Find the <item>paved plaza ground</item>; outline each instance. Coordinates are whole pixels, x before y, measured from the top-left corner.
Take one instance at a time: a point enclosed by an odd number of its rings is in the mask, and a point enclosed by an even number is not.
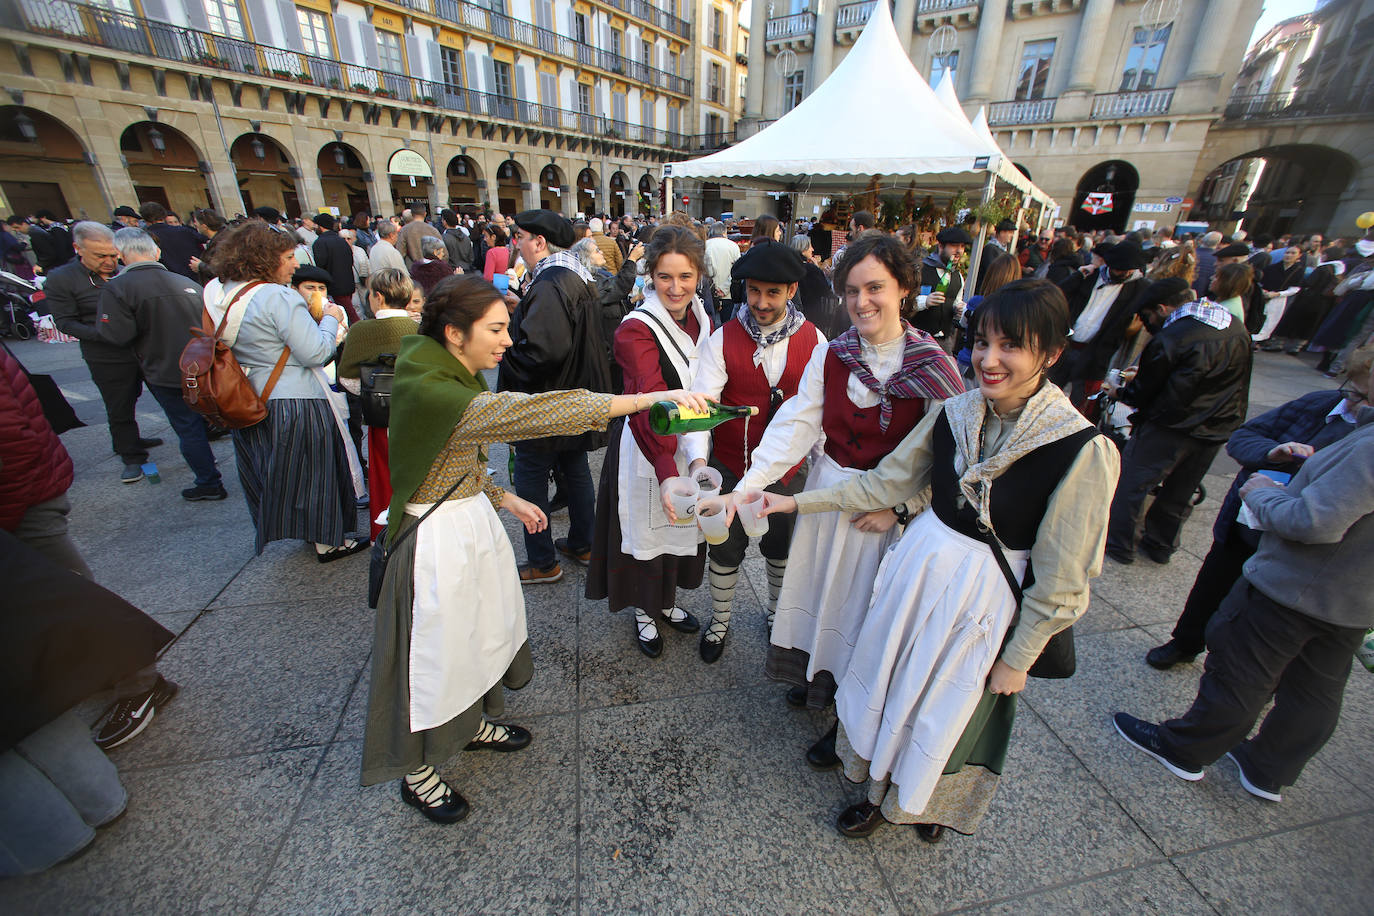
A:
[[[836,814],[860,794],[837,773],[813,773],[802,754],[828,723],[823,716],[793,710],[763,673],[765,581],[761,561],[750,559],[725,657],[713,667],[699,661],[695,638],[667,630],[663,658],[648,660],[634,647],[631,617],[582,598],[583,571],[525,591],[536,678],[509,698],[507,718],[533,730],[534,745],[520,754],[467,753],[442,769],[473,805],[467,821],[435,826],[401,803],[396,785],[358,786],[374,613],[365,604],[366,555],[322,566],[301,543],[275,543],[257,557],[228,439],[214,445],[230,494],[227,502],[186,504],[177,493],[192,482],[163,415],[148,395],[139,404],[143,432],[169,440],[155,451],[162,484],[120,485],[99,400],[76,345],[11,344],[32,371],[52,372],[88,426],[62,437],[76,464],[71,530],[100,582],[135,603],[178,634],[159,666],[182,690],[142,736],[111,753],[129,792],[128,810],[79,857],[36,877],[0,883],[0,912],[11,914],[128,913],[941,913],[1369,913],[1374,895],[1374,730],[1374,677],[1355,664],[1337,734],[1276,806],[1245,794],[1229,761],[1214,765],[1200,783],[1184,783],[1124,743],[1111,729],[1113,710],[1154,718],[1184,711],[1194,694],[1202,662],[1164,673],[1145,666],[1143,653],[1166,638],[1209,544],[1211,523],[1236,467],[1223,453],[1171,565],[1107,563],[1078,634],[1079,672],[1068,682],[1032,681],[1023,695],[1004,784],[978,835],[927,845],[909,828],[886,826],[866,840],[845,840],[832,828]],[[1309,358],[1257,354],[1252,415],[1330,382],[1311,370]],[[687,608],[705,619],[710,598],[705,588],[683,596]],[[505,449],[497,447],[491,461],[504,477]]]

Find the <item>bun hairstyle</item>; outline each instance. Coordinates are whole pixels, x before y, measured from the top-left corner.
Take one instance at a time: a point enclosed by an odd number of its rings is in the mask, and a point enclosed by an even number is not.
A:
[[[465,335],[470,333],[474,324],[479,320],[496,304],[504,305],[501,293],[479,274],[465,274],[446,277],[435,285],[425,300],[420,319],[418,333],[433,338],[442,345],[446,342],[445,329],[451,325]]]
[[[689,228],[675,225],[667,225],[656,230],[650,240],[645,254],[645,271],[647,275],[652,276],[661,258],[669,254],[681,254],[689,260],[700,277],[706,273],[705,254],[705,245],[701,238]]]
[[[1046,357],[1061,352],[1067,345],[1070,328],[1069,309],[1064,293],[1054,284],[1046,280],[1030,278],[1014,281],[989,294],[974,311],[974,336],[985,336],[995,330],[1019,346],[1030,349]]]

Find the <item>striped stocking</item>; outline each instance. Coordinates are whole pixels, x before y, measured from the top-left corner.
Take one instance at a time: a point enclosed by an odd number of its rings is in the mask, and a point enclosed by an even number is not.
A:
[[[766,571],[769,595],[766,610],[766,622],[770,632],[773,625],[776,606],[783,583],[788,562],[786,558],[778,560],[766,558]]]
[[[709,571],[709,580],[711,592],[713,616],[703,638],[713,642],[721,642],[725,637],[730,621],[732,602],[739,578],[739,567],[721,568],[710,562]]]

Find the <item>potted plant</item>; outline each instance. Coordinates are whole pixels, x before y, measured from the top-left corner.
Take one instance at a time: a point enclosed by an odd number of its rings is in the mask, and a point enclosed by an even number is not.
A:
[[[361,93],[369,93],[373,90],[367,83],[357,82],[352,85],[352,90]]]

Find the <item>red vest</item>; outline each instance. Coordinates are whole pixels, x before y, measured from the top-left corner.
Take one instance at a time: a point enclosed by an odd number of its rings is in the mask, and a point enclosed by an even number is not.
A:
[[[857,407],[845,394],[851,372],[832,351],[828,350],[825,358],[824,371],[825,396],[822,417],[822,428],[826,436],[825,453],[840,466],[866,471],[874,467],[885,457],[915,428],[926,412],[927,399],[921,398],[892,398],[892,417],[885,433],[880,428],[880,404],[865,409]]]
[[[769,417],[771,387],[762,367],[754,365],[753,358],[757,345],[739,321],[731,319],[722,326],[723,353],[727,379],[720,397],[720,403],[732,406],[753,406],[759,408],[760,415],[749,419],[748,434],[748,449],[751,454],[760,442]],[[778,384],[786,400],[797,393],[802,375],[819,339],[815,326],[806,320],[799,330],[788,338],[785,368]],[[713,452],[719,463],[738,477],[742,477],[745,470],[745,422],[736,420],[723,423],[712,430]],[[784,475],[783,482],[790,482],[800,467],[800,463]]]

